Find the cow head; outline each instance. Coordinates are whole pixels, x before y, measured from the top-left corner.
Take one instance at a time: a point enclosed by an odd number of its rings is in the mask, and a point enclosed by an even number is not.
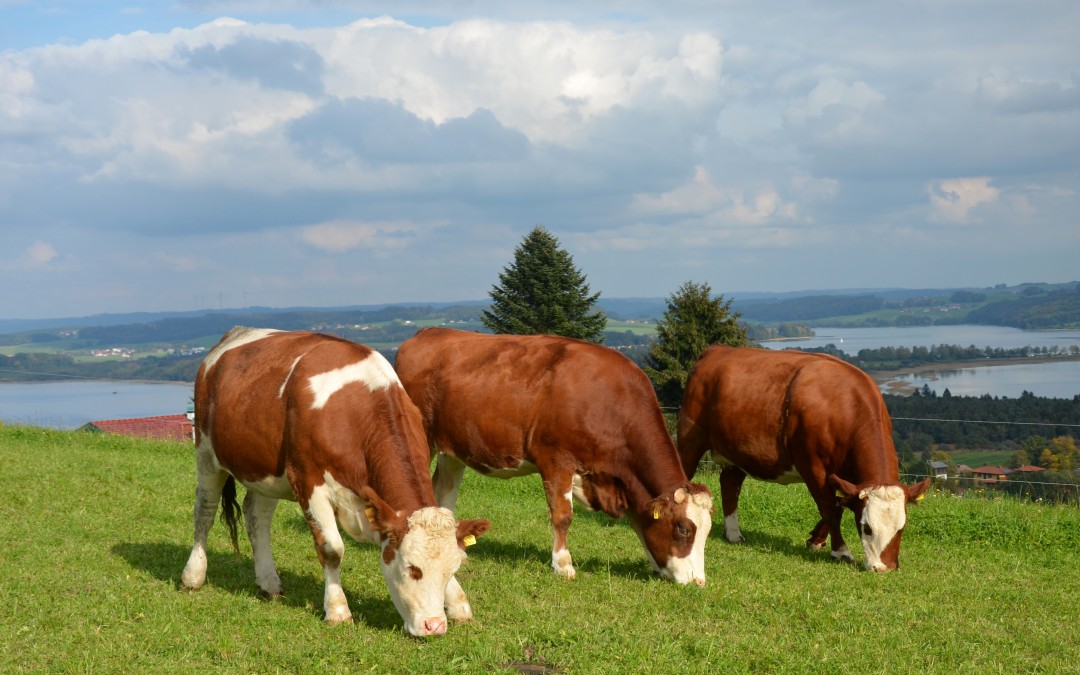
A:
[[[381,534],[381,568],[395,606],[403,619],[406,631],[415,636],[441,635],[446,632],[447,622],[444,606],[448,584],[466,557],[465,546],[474,542],[475,538],[489,529],[489,520],[464,520],[457,523],[451,510],[438,507],[420,508],[407,515],[394,510],[369,487],[364,487],[361,496],[367,506],[364,514],[375,530]]]
[[[646,548],[653,570],[663,577],[681,584],[693,582],[700,586],[705,586],[704,551],[711,525],[712,501],[711,493],[703,484],[689,483],[647,502],[643,511],[631,511],[631,522]]]
[[[873,571],[897,570],[901,537],[906,523],[906,505],[920,498],[930,485],[930,478],[910,486],[899,484],[856,486],[834,475],[829,476],[830,484],[835,488],[841,505],[851,509],[854,513],[856,524],[863,546],[866,569]]]

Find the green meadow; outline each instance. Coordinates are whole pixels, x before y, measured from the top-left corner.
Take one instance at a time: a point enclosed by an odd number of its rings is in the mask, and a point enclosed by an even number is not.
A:
[[[349,542],[341,577],[357,622],[332,628],[321,621],[323,581],[308,529],[295,503],[281,503],[273,525],[274,549],[286,596],[273,602],[258,596],[246,538],[236,556],[220,523],[210,533],[208,583],[198,592],[179,591],[179,576],[190,549],[194,471],[191,445],[18,426],[0,426],[0,672],[98,673],[119,672],[215,673],[340,672],[406,673],[488,672],[629,673],[957,673],[1076,672],[1080,659],[1076,631],[1080,612],[1080,508],[932,494],[911,509],[898,573],[874,574],[808,550],[802,545],[817,517],[805,487],[746,482],[740,514],[745,544],[727,544],[717,524],[707,545],[707,587],[680,587],[651,576],[642,547],[626,522],[578,510],[569,538],[579,577],[571,582],[556,577],[549,567],[551,535],[538,477],[501,481],[468,474],[458,503],[461,517],[490,517],[494,526],[470,551],[458,576],[476,611],[474,622],[452,625],[446,637],[424,640],[406,636],[379,571],[375,546]],[[861,548],[848,514],[845,533],[861,564]],[[715,474],[703,479],[720,502]]]

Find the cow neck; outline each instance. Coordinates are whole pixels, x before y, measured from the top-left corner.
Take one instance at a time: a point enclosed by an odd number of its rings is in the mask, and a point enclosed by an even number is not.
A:
[[[899,468],[895,450],[890,438],[886,436],[883,422],[871,420],[857,433],[852,443],[853,450],[849,454],[845,463],[846,472],[855,480],[847,479],[857,485],[870,484],[874,485],[895,484],[899,482]]]
[[[665,432],[663,436],[655,439],[653,443],[640,445],[633,452],[633,469],[628,476],[622,477],[628,487],[628,499],[630,506],[636,510],[641,510],[651,499],[671,493],[690,482],[685,473],[674,445]]]

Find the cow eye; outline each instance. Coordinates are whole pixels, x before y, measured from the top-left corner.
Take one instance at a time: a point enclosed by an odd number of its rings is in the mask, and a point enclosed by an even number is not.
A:
[[[414,580],[419,581],[423,576],[422,570],[414,565],[409,565],[408,570],[409,576]]]
[[[685,523],[679,522],[676,526],[676,530],[679,537],[684,538],[688,538],[690,535],[690,529]]]

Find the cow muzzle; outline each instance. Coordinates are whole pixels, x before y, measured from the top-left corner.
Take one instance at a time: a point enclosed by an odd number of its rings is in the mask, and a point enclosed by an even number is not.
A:
[[[426,637],[446,635],[447,629],[447,619],[443,616],[434,616],[423,620],[417,627],[408,626],[407,628],[409,633],[417,637]]]

